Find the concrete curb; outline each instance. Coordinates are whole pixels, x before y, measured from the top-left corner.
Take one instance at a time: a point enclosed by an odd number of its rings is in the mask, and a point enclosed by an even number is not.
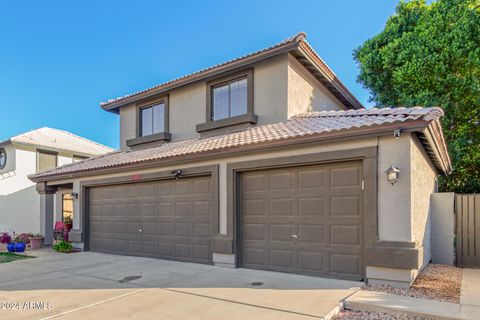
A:
[[[396,295],[369,291],[359,290],[345,300],[345,309],[375,312],[382,312],[400,315],[405,315],[428,318],[428,319],[453,320],[475,319],[465,316],[461,311],[461,305],[459,304],[407,297]]]

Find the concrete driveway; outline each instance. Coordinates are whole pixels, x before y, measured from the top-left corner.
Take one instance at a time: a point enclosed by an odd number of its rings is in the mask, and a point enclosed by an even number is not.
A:
[[[43,250],[32,253],[38,258],[0,264],[0,319],[133,319],[276,319],[294,319],[330,318],[343,299],[354,293],[362,283],[247,269],[231,269],[202,265],[136,257],[129,257],[89,252],[66,254],[55,253],[50,250]]]

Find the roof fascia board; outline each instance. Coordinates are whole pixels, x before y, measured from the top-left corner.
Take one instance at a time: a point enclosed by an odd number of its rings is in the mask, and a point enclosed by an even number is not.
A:
[[[430,146],[431,146],[435,156],[440,164],[441,164],[441,170],[444,174],[448,174],[452,171],[451,167],[441,154],[441,152],[434,133],[431,125],[428,125],[424,130],[423,132]]]
[[[12,143],[11,139],[7,139],[7,140],[0,141],[0,147],[2,147],[12,144]]]
[[[252,145],[236,148],[219,151],[214,150],[200,154],[189,154],[184,156],[167,158],[137,163],[120,165],[116,166],[70,173],[37,178],[32,174],[28,178],[34,182],[44,182],[77,178],[118,172],[125,170],[131,170],[146,169],[154,167],[159,167],[159,165],[175,164],[220,158],[224,157],[229,154],[233,155],[238,154],[240,148],[242,155],[250,153],[257,153],[260,151],[273,151],[287,147],[291,147],[304,146],[309,144],[316,145],[320,143],[328,143],[363,138],[393,134],[393,130],[400,129],[405,132],[413,132],[422,131],[428,126],[428,122],[421,120],[416,120],[409,123],[394,123],[387,126],[381,124],[375,128],[372,127],[362,128],[355,130],[343,130],[332,132],[319,136],[302,136],[288,140],[283,140]]]
[[[316,68],[318,72],[334,86],[342,95],[346,99],[353,105],[355,109],[364,109],[364,106],[354,97],[337,77],[327,68],[319,64],[316,57],[312,57],[312,55],[309,51],[311,49],[306,49],[303,45],[299,45],[297,50]]]

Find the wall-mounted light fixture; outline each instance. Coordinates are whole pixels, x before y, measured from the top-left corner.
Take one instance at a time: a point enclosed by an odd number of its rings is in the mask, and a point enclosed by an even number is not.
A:
[[[395,129],[393,134],[394,138],[399,139],[401,135],[401,129]]]
[[[76,192],[72,192],[70,195],[72,196],[73,200],[77,200],[79,196],[80,195]]]
[[[181,174],[182,174],[182,170],[180,170],[176,169],[178,170],[174,170],[170,173],[174,175],[175,179],[179,180],[177,179],[179,179]]]
[[[400,169],[392,165],[384,172],[387,174],[387,181],[393,185],[398,181]]]

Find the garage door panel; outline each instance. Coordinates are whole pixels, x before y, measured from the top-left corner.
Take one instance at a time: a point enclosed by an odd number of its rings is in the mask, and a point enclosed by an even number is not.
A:
[[[330,254],[330,271],[338,274],[342,274],[340,273],[355,275],[361,272],[360,258],[358,255],[340,254]]]
[[[211,194],[212,190],[211,189],[211,179],[207,178],[203,179],[198,179],[194,181],[193,189],[193,193],[196,194]]]
[[[176,180],[167,180],[111,186],[94,187],[89,190],[90,197],[89,208],[89,246],[91,250],[134,255],[138,255],[205,263],[211,263],[212,201],[215,196],[211,193],[212,184],[210,175]]]
[[[293,271],[294,269],[295,262],[294,261],[294,252],[291,250],[272,249],[269,253],[269,265],[274,268],[278,269],[281,268],[286,270]]]
[[[300,271],[304,271],[304,273],[326,273],[326,254],[324,253],[317,252],[301,251],[301,249],[298,253],[298,267]]]
[[[210,246],[207,244],[197,244],[195,245],[194,246],[194,257],[208,261],[210,256]]]
[[[317,188],[315,189],[322,188],[320,189],[326,188],[327,184],[325,170],[300,170],[298,177],[298,184],[300,191],[304,191],[313,188]]]
[[[361,245],[360,238],[360,226],[344,225],[331,225],[330,228],[330,245],[340,245],[359,246]]]
[[[169,202],[160,202],[162,203],[158,203],[158,208],[157,215],[160,216],[173,216],[173,203]]]
[[[163,223],[158,223],[157,227],[159,236],[169,236],[173,235],[173,227],[174,229],[173,223],[167,222]]]
[[[174,205],[174,215],[177,216],[193,216],[193,203],[190,201],[176,201]]]
[[[211,233],[210,226],[210,224],[208,223],[194,223],[194,228],[193,235],[196,237],[204,237],[209,238]]]
[[[158,254],[161,256],[165,257],[169,257],[174,256],[174,245],[173,241],[168,241],[168,238],[167,241],[158,241]]]
[[[293,237],[292,236],[294,233],[293,226],[290,224],[270,224],[269,229],[269,237],[270,241],[280,241],[289,242],[289,243],[293,241]]]
[[[192,257],[193,255],[193,246],[189,243],[176,243],[175,246],[175,255],[179,257],[186,258]]]
[[[294,180],[295,178],[294,173],[290,172],[283,172],[279,173],[272,173],[269,177],[269,187],[270,191],[281,190],[286,189],[290,190],[293,186],[295,182]]]
[[[298,227],[298,241],[302,244],[326,244],[326,238],[325,225],[321,224],[299,224]]]
[[[210,201],[202,201],[198,200],[200,201],[194,201],[193,206],[193,212],[194,216],[209,216],[211,211],[210,206]]]
[[[361,182],[361,176],[359,167],[355,168],[356,167],[343,167],[339,168],[332,168],[330,171],[330,179],[331,187],[335,188],[336,187],[342,187],[359,186]]]
[[[299,196],[298,201],[298,214],[301,216],[315,216],[324,215],[324,198],[322,197],[314,197],[316,196],[310,197],[303,197]]]
[[[246,199],[243,203],[243,210],[244,216],[250,216],[254,215],[259,216],[257,215],[264,216],[266,213],[266,200],[262,198],[263,199]]]
[[[265,249],[261,248],[257,248],[245,247],[244,250],[243,262],[244,266],[255,266],[265,268],[266,264],[266,259],[267,253]]]
[[[192,185],[190,181],[178,181],[178,182],[174,184],[174,188],[175,192],[176,195],[187,194],[192,194]]]
[[[191,223],[175,223],[174,226],[174,235],[177,236],[191,236],[193,232],[193,224]]]
[[[241,184],[242,188],[240,197],[242,250],[241,260],[244,267],[354,279],[360,280],[363,276],[362,261],[362,218],[361,161],[357,162],[335,163],[254,171],[241,173]]]
[[[253,224],[248,223],[250,224],[244,224],[243,231],[243,235],[245,240],[265,240],[266,226],[263,224]]]
[[[294,200],[292,199],[286,199],[279,198],[275,199],[270,199],[269,204],[269,208],[268,215],[272,216],[281,215],[285,216],[285,215],[289,216],[293,214],[292,213],[294,209]]]
[[[248,192],[252,192],[265,191],[267,188],[267,178],[265,175],[261,174],[257,175],[256,174],[252,174],[242,179],[242,191],[248,193]]]
[[[344,196],[332,196],[330,199],[330,214],[333,216],[360,216],[360,195],[346,195]]]

